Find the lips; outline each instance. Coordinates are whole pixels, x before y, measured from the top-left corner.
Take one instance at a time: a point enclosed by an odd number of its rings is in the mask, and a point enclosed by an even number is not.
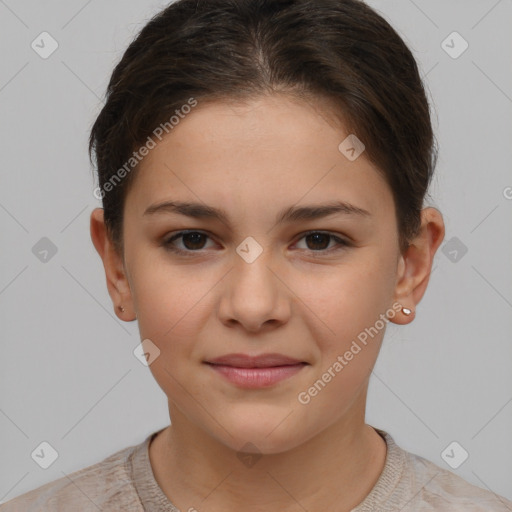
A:
[[[216,374],[220,376],[239,388],[253,389],[273,387],[280,382],[300,373],[309,363],[277,353],[270,353],[257,356],[250,356],[246,354],[228,354],[205,362],[212,370]]]
[[[228,366],[240,368],[264,368],[277,367],[301,364],[308,364],[303,361],[277,353],[269,353],[256,356],[252,356],[240,353],[233,353],[205,361],[206,363],[210,364]]]

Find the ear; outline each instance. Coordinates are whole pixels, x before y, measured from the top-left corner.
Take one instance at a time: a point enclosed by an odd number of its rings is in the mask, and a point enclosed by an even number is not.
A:
[[[430,207],[421,210],[421,226],[419,234],[410,244],[407,250],[399,258],[397,276],[394,297],[395,301],[412,311],[410,315],[406,315],[400,311],[389,320],[397,324],[406,324],[411,322],[415,316],[416,305],[420,302],[426,290],[429,280],[434,256],[445,235],[445,228],[442,214],[435,208]]]
[[[108,291],[114,305],[114,309],[117,316],[124,321],[133,321],[136,317],[133,304],[133,299],[122,255],[117,251],[107,232],[104,220],[104,210],[101,208],[97,208],[92,211],[90,219],[90,231],[92,241],[103,262],[105,271]],[[120,311],[122,306],[125,312]]]

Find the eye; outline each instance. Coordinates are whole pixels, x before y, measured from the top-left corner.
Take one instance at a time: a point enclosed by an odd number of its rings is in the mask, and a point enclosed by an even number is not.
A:
[[[210,238],[205,232],[192,231],[181,231],[164,240],[162,243],[166,250],[180,254],[190,254],[194,252],[199,252],[205,248],[206,240]],[[304,234],[299,240],[306,239],[306,250],[315,253],[327,253],[348,247],[350,243],[331,233],[318,231],[311,231]],[[181,239],[184,248],[177,247],[174,242]],[[328,248],[333,240],[335,243],[334,247]]]
[[[166,249],[173,252],[182,254],[186,253],[197,252],[204,248],[205,239],[210,238],[207,234],[197,231],[182,231],[175,234],[169,238],[163,241],[163,244]],[[184,249],[174,246],[174,240],[182,239]]]
[[[327,232],[315,231],[311,231],[303,235],[304,236],[299,240],[305,239],[308,246],[306,250],[317,253],[322,252],[326,253],[334,250],[338,250],[350,245],[348,242],[334,235]],[[329,248],[331,249],[325,250],[329,245],[331,241],[336,242],[334,247]]]

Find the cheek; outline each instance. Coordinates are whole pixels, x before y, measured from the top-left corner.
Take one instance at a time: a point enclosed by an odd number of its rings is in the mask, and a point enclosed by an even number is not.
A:
[[[205,322],[208,314],[206,310],[207,299],[205,288],[197,283],[187,287],[182,280],[174,276],[169,276],[169,271],[165,278],[149,279],[139,287],[138,298],[138,321],[141,340],[149,339],[158,349],[158,357],[150,364],[149,368],[158,384],[168,397],[188,397],[190,392],[194,396],[200,391],[195,384],[196,380],[190,378],[190,369],[197,358],[194,341],[198,339],[198,334]]]
[[[162,250],[162,254],[158,249],[156,257],[142,254],[132,262],[132,270],[135,305],[141,336],[158,339],[163,343],[174,338],[190,337],[194,332],[194,326],[198,325],[198,318],[204,311],[204,304],[208,296],[208,291],[214,287],[216,281],[212,273],[201,273],[200,279],[194,265],[173,265]]]
[[[375,324],[391,305],[394,282],[390,264],[386,265],[374,250],[360,250],[354,259],[329,271],[313,280],[308,275],[296,281],[296,289],[303,302],[309,309],[310,329],[318,335],[318,339],[323,341],[324,346],[333,350],[344,351],[361,332]],[[381,328],[381,322],[377,325]]]
[[[328,407],[330,417],[335,418],[342,414],[352,405],[364,388],[377,359],[387,324],[381,317],[390,306],[382,283],[378,281],[380,274],[373,275],[353,270],[346,273],[341,272],[324,283],[324,292],[319,289],[310,293],[307,304],[314,314],[304,307],[301,314],[314,341],[317,351],[317,368],[314,375],[301,389],[303,401],[296,397],[299,408],[304,407],[312,416],[325,414]]]

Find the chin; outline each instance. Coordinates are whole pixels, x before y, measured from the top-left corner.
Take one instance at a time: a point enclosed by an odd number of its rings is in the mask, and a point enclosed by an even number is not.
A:
[[[232,449],[237,452],[242,452],[259,454],[276,454],[291,450],[305,441],[304,433],[296,436],[290,426],[287,420],[282,421],[290,411],[284,413],[264,416],[261,412],[242,419],[241,417],[233,418],[233,421],[227,421],[226,417],[223,425],[232,436],[227,435],[223,429],[217,433],[222,437],[221,442]]]

